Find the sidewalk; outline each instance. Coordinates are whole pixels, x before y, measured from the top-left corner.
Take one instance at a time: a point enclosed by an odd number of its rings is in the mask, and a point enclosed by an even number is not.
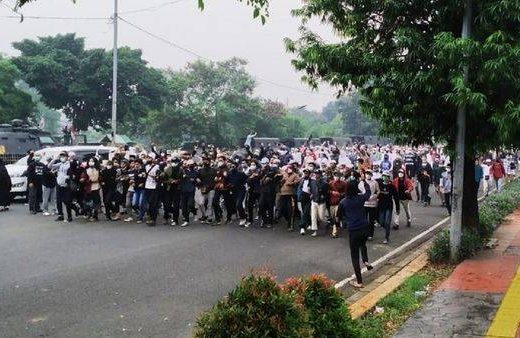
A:
[[[493,237],[498,239],[498,245],[494,249],[482,251],[475,257],[459,264],[450,276],[429,298],[423,305],[401,328],[394,337],[497,337],[520,338],[520,209],[505,220],[495,232]]]

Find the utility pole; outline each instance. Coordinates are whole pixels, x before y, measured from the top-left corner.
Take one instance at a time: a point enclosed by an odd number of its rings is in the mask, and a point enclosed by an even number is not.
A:
[[[452,209],[450,237],[450,260],[455,263],[458,259],[460,250],[462,231],[462,216],[463,212],[462,208],[465,170],[466,134],[467,105],[464,104],[459,107],[457,115],[456,154],[453,178]],[[471,29],[473,18],[473,0],[466,0],[462,31],[462,38],[466,39],[471,37]],[[465,64],[464,69],[463,80],[465,85],[468,85],[469,66]]]
[[[113,51],[113,77],[112,100],[112,119],[111,123],[112,131],[112,145],[114,146],[116,145],[117,125],[117,87],[118,65],[118,0],[114,0],[113,28],[114,32]]]

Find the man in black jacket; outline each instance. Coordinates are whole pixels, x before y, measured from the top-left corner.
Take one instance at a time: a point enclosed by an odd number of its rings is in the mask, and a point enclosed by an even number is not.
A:
[[[310,236],[316,237],[317,235],[319,222],[326,222],[326,204],[328,196],[328,184],[325,179],[322,178],[322,173],[319,169],[315,171],[315,178],[310,182],[311,196],[311,229],[313,232]]]
[[[214,194],[215,194],[214,189],[216,170],[211,165],[211,161],[209,157],[203,157],[202,162],[202,166],[199,170],[198,181],[197,185],[200,192],[202,196],[201,203],[197,205],[198,209],[201,214],[200,222],[203,223],[207,222],[210,223],[213,221],[213,209],[212,205]]]
[[[107,220],[118,220],[119,218],[113,218],[112,213],[117,214],[119,211],[119,207],[116,203],[116,192],[117,184],[116,180],[117,172],[116,168],[113,165],[113,161],[108,161],[105,168],[100,172],[101,178],[101,182],[103,194],[103,200],[105,207],[105,211]]]
[[[39,154],[35,154],[33,158],[30,162],[28,166],[27,173],[28,191],[28,195],[29,209],[32,214],[35,214],[42,211],[40,207],[40,204],[42,200],[42,187],[45,165],[39,161],[41,161],[41,157]]]
[[[393,208],[394,203],[398,215],[400,210],[399,198],[398,193],[395,187],[392,183],[389,170],[382,173],[382,178],[378,182],[380,190],[378,197],[379,221],[381,226],[385,229],[385,239],[382,244],[388,244],[389,240],[391,223],[392,220]]]

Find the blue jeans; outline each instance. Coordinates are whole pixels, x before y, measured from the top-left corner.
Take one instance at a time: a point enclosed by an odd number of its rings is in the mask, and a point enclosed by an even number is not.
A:
[[[381,226],[385,229],[385,238],[388,242],[389,240],[390,233],[390,229],[392,218],[393,208],[385,209],[381,209],[380,207],[379,214],[379,222]]]
[[[144,188],[135,188],[133,196],[132,203],[133,208],[139,210],[144,201]],[[139,219],[142,220],[141,216]]]

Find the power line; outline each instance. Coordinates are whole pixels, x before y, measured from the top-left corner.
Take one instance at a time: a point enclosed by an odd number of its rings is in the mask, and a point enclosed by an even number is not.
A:
[[[179,45],[158,35],[151,32],[127,20],[120,16],[118,16],[119,19],[127,24],[144,33],[173,47],[204,60],[211,62],[215,62],[213,60],[185,47]],[[278,83],[273,81],[258,77],[255,78],[261,82],[262,82],[279,87],[289,89],[307,94],[323,96],[324,97],[329,97],[329,95],[322,94],[305,90],[287,85]]]
[[[120,14],[130,14],[144,12],[150,12],[155,11],[162,8],[175,4],[186,1],[187,0],[176,0],[174,1],[170,1],[157,5],[143,8],[139,9],[124,11],[120,12]]]
[[[56,20],[109,20],[112,18],[104,17],[74,17],[52,16],[26,16],[21,13],[19,13],[16,7],[12,7],[7,4],[1,0],[0,0],[0,4],[9,9],[13,12],[17,14],[16,16],[14,15],[10,15],[0,16],[0,17],[5,18],[14,18],[19,19],[21,18],[22,20],[27,19],[33,19]]]
[[[51,20],[110,20],[113,18],[107,17],[71,17],[49,16],[25,16],[21,14],[19,14],[20,16],[8,15],[0,16],[2,18],[20,18],[22,15],[24,19],[32,19]]]

